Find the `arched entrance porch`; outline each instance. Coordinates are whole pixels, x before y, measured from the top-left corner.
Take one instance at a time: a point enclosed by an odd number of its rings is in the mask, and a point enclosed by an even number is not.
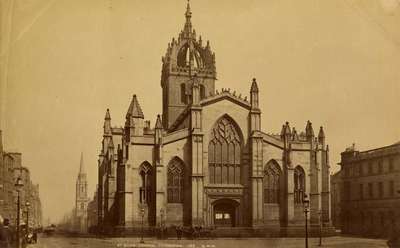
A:
[[[221,199],[216,201],[214,201],[212,206],[213,214],[213,222],[214,226],[221,227],[234,227],[238,226],[239,214],[239,203],[233,200],[229,199]]]

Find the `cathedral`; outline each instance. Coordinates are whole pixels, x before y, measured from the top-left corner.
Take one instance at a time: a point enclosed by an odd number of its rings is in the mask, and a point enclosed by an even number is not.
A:
[[[260,97],[256,79],[251,79],[249,99],[229,89],[216,90],[216,57],[208,42],[197,36],[191,22],[192,14],[188,3],[185,15],[185,24],[177,39],[173,38],[162,58],[161,84],[162,94],[162,115],[158,115],[154,127],[145,118],[137,96],[133,95],[126,116],[124,127],[114,127],[111,123],[110,110],[106,111],[101,151],[98,162],[98,225],[105,233],[118,231],[133,232],[140,229],[143,220],[145,229],[162,225],[200,226],[226,230],[233,234],[235,230],[245,230],[254,234],[288,236],[304,233],[305,216],[304,211],[304,199],[310,202],[308,219],[312,230],[322,226],[324,230],[331,230],[331,223],[329,169],[329,149],[325,142],[325,135],[322,126],[316,136],[311,122],[307,121],[304,131],[299,132],[287,122],[283,124],[280,134],[268,134],[262,131]]]

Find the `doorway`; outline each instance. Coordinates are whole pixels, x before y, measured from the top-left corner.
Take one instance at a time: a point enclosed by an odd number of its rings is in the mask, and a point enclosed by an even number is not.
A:
[[[223,199],[215,202],[213,206],[214,221],[214,225],[220,227],[235,227],[237,223],[236,224],[237,218],[236,220],[237,215],[238,203],[232,200],[227,199]]]

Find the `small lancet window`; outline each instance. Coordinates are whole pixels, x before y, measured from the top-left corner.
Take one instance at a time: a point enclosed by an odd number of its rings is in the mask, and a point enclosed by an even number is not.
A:
[[[184,83],[183,82],[180,86],[180,93],[181,103],[182,103],[186,104],[187,102],[186,91],[186,87]]]

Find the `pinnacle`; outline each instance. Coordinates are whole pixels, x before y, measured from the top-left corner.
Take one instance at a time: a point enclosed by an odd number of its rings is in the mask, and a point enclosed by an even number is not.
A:
[[[255,78],[253,78],[251,88],[251,92],[258,92],[259,91],[257,83]]]
[[[143,112],[141,108],[137,99],[136,95],[133,95],[133,97],[130,105],[126,116],[127,118],[131,116],[135,118],[144,118]]]
[[[322,126],[321,125],[318,136],[320,138],[324,138],[325,136],[325,134]]]
[[[111,119],[109,110],[107,107],[105,118],[105,120],[110,120]]]
[[[157,129],[162,129],[163,128],[161,118],[159,114],[158,113],[155,127]]]
[[[188,34],[190,34],[192,32],[192,28],[191,19],[192,13],[190,9],[190,5],[189,1],[188,1],[186,10],[185,15],[186,20],[184,28],[184,32]]]

